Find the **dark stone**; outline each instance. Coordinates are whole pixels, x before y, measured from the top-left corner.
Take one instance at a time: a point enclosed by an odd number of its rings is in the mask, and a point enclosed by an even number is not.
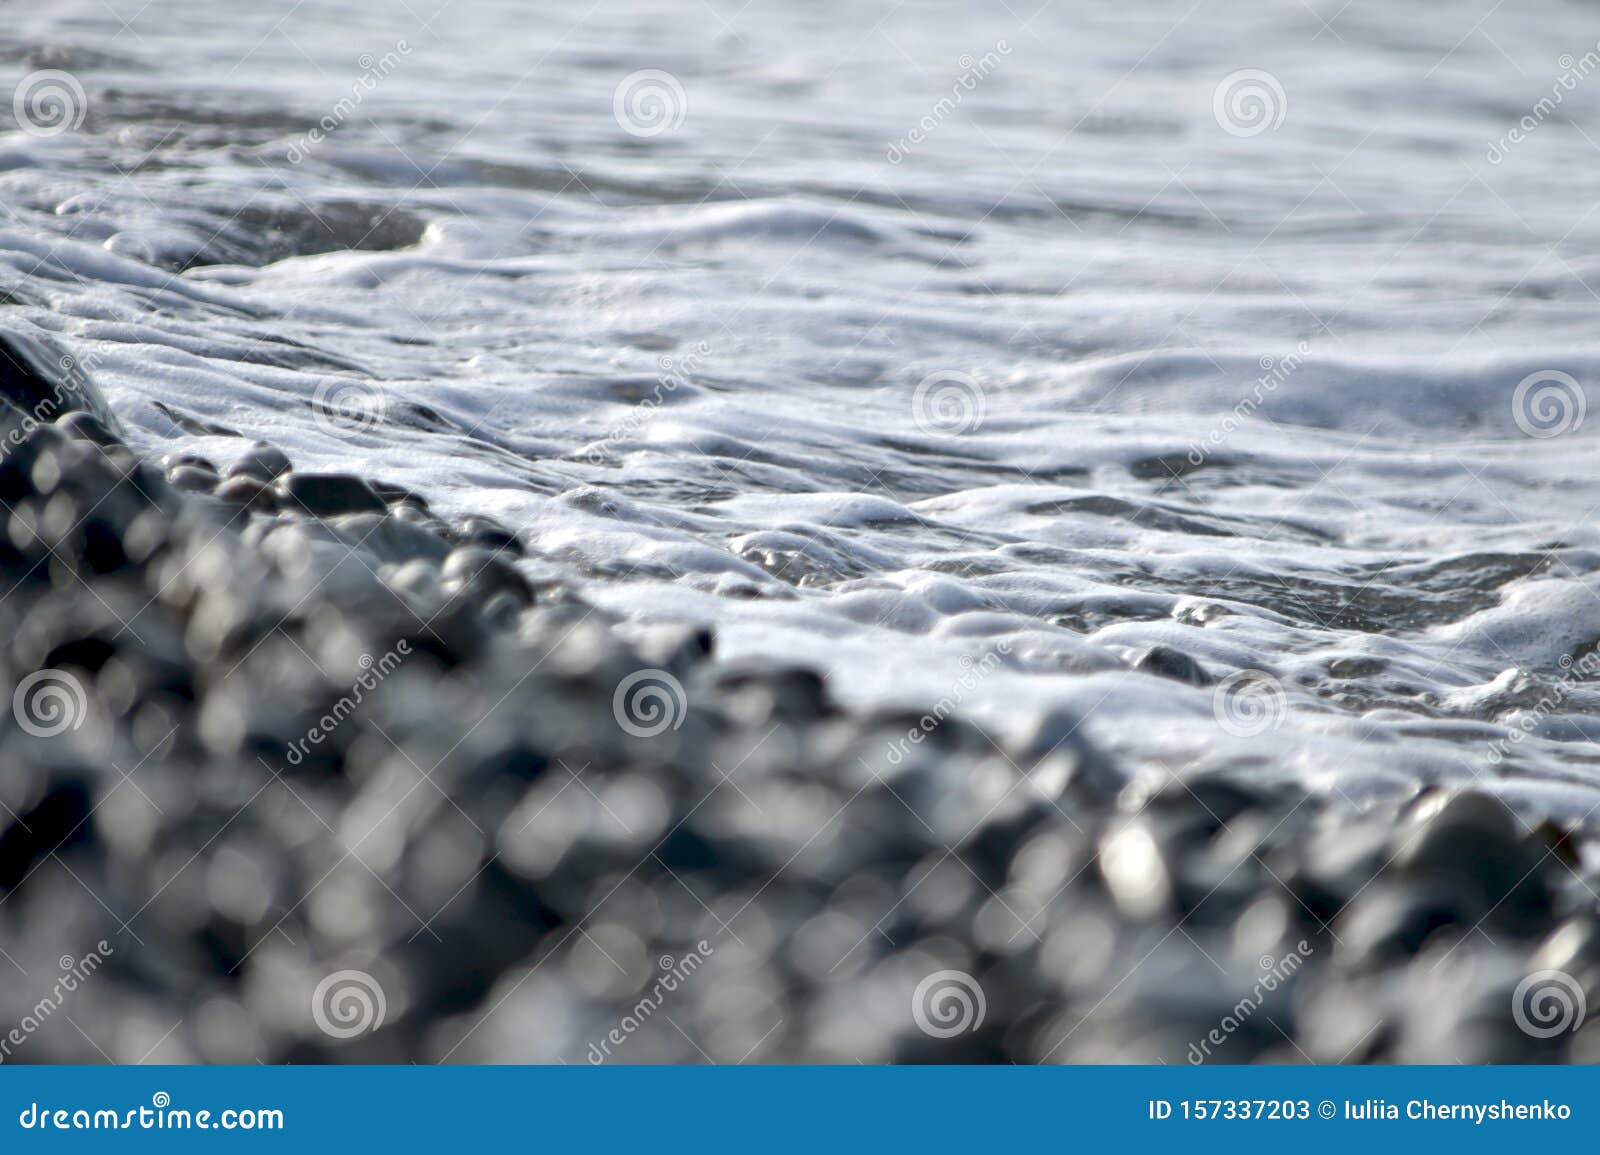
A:
[[[1371,658],[1338,658],[1329,664],[1329,676],[1338,679],[1352,679],[1366,677],[1380,673],[1387,668],[1387,662],[1381,659]]]
[[[465,897],[451,904],[438,916],[438,936],[419,935],[405,950],[409,973],[415,977],[428,1004],[456,1014],[483,1003],[498,976],[533,950],[543,936],[562,923],[559,915],[541,902],[537,892],[506,871],[498,861],[490,861],[478,876],[470,906]]]
[[[51,421],[70,411],[82,411],[97,418],[102,428],[113,434],[120,433],[120,426],[100,392],[74,356],[49,338],[0,329],[0,400],[11,407],[10,421],[20,421],[24,416],[41,423]]]
[[[1157,644],[1151,647],[1138,656],[1133,663],[1135,669],[1196,686],[1206,686],[1212,684],[1213,678],[1198,661],[1186,654],[1169,646]]]
[[[675,828],[654,851],[654,855],[670,870],[682,872],[710,870],[722,865],[716,849],[698,832],[686,824]]]
[[[504,592],[516,598],[524,605],[532,604],[534,598],[531,586],[514,566],[493,552],[479,547],[462,547],[451,552],[444,562],[442,572],[445,581],[485,595]]]
[[[92,808],[89,792],[82,783],[68,782],[54,787],[32,808],[9,822],[0,833],[0,889],[12,890],[24,879],[35,862],[73,843],[88,841],[88,821]]]
[[[547,756],[521,743],[499,749],[483,758],[472,770],[473,777],[488,780],[507,778],[523,785],[538,781],[545,773],[549,765]]]
[[[127,557],[123,547],[120,527],[104,514],[103,508],[84,520],[79,529],[81,540],[80,555],[84,568],[93,573],[102,575],[118,573],[126,565]]]
[[[190,452],[176,452],[164,455],[160,460],[163,468],[169,471],[180,466],[191,466],[203,469],[212,473],[217,473],[216,466],[210,459],[198,454]]]
[[[319,517],[326,517],[352,513],[383,513],[387,509],[385,503],[364,480],[353,475],[341,474],[296,473],[290,474],[279,483],[283,506]]]
[[[97,673],[107,661],[119,652],[116,643],[104,637],[89,636],[71,639],[58,644],[46,654],[43,664],[46,668],[73,666]]]
[[[1404,837],[1394,863],[1398,872],[1420,884],[1430,883],[1452,887],[1470,907],[1491,924],[1513,929],[1547,918],[1552,905],[1547,876],[1550,863],[1547,845],[1537,836],[1523,834],[1504,803],[1480,791],[1464,791],[1450,797],[1419,830]]]
[[[464,543],[495,551],[502,551],[519,557],[525,555],[525,547],[516,535],[499,523],[485,517],[469,516],[463,521],[462,536]]]
[[[121,444],[119,440],[97,416],[85,411],[74,411],[68,413],[57,422],[57,427],[70,436],[104,447],[117,446]]]

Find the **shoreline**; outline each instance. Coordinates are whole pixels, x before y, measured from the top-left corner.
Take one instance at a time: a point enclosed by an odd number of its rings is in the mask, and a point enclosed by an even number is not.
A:
[[[655,628],[631,643],[573,590],[534,579],[539,546],[484,518],[445,524],[420,496],[353,475],[303,474],[267,444],[228,464],[181,454],[157,466],[123,444],[89,383],[81,408],[37,427],[0,464],[8,683],[54,672],[4,742],[18,769],[0,823],[0,949],[37,965],[45,937],[115,946],[85,991],[105,1023],[177,1022],[162,1062],[583,1061],[688,952],[702,961],[653,1021],[625,1031],[627,1061],[962,1062],[1178,1061],[1218,1033],[1206,1061],[1559,1061],[1594,1057],[1586,1040],[1514,1001],[1527,977],[1560,972],[1581,1006],[1600,978],[1600,924],[1577,836],[1548,824],[1529,828],[1488,793],[1431,789],[1363,808],[1214,774],[1200,779],[1113,765],[1063,717],[1029,748],[1001,749],[954,711],[922,742],[896,747],[916,718],[841,710],[812,669],[719,662],[709,632]],[[56,1024],[17,1045],[18,1062],[81,1060],[87,1046]],[[0,999],[0,1031],[33,1004],[22,981]],[[1243,1000],[1291,954],[1302,961],[1242,1014]]]

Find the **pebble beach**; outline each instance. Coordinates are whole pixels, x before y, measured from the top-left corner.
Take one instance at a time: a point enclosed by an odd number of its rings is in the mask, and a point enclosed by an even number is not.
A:
[[[1587,1009],[1600,997],[1600,541],[1591,497],[1595,177],[1578,163],[1600,46],[1556,3],[1537,20],[1450,1],[1427,14],[1273,4],[1252,15],[1179,4],[1024,13],[974,2],[722,10],[670,0],[578,10],[466,0],[424,12],[324,0],[278,14],[177,0],[160,17],[65,0],[0,32],[0,251],[0,838],[0,1063],[1552,1063],[1600,1059]]]

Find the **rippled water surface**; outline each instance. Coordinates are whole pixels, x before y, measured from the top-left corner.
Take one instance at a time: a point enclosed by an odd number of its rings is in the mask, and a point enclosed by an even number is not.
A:
[[[91,366],[140,445],[228,457],[266,437],[303,462],[413,485],[445,510],[511,521],[594,601],[640,622],[687,618],[716,625],[722,654],[813,661],[845,703],[951,704],[996,735],[1025,736],[1045,712],[1068,712],[1127,764],[1281,774],[1352,798],[1475,777],[1517,803],[1580,818],[1600,800],[1600,686],[1591,685],[1600,619],[1590,383],[1600,380],[1600,180],[1594,23],[1576,3],[1268,4],[747,3],[304,2],[60,0],[8,7],[0,48],[0,182],[0,321],[57,330]],[[1140,658],[1159,644],[1199,663],[1193,680],[1164,676]]]

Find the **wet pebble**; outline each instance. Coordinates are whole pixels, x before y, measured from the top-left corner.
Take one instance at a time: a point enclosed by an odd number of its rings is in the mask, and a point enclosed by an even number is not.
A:
[[[1210,685],[1214,679],[1197,660],[1180,651],[1166,645],[1154,645],[1135,657],[1133,664],[1135,669],[1196,686]]]
[[[258,442],[230,466],[227,472],[228,477],[252,477],[269,484],[290,470],[290,460],[282,450],[265,442]]]
[[[198,465],[180,465],[169,471],[168,479],[173,486],[179,489],[195,493],[210,493],[218,486],[219,478],[215,472]]]
[[[304,473],[292,472],[279,484],[283,506],[321,517],[355,513],[384,513],[387,506],[367,482],[353,475],[329,473]]]

